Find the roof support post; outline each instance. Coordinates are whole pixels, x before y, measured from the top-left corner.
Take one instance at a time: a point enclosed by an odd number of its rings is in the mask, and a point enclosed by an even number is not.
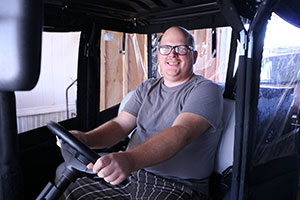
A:
[[[15,96],[14,92],[4,92],[0,91],[0,154],[0,199],[10,200],[14,200],[18,199],[22,200],[24,198],[23,179],[20,163],[19,154],[20,156],[17,135],[16,111]]]
[[[78,71],[78,77],[77,81],[78,86],[77,99],[77,116],[79,120],[80,124],[80,130],[85,131],[89,130],[96,127],[98,122],[97,118],[100,108],[100,49],[101,29],[94,24],[89,29],[82,32],[81,34],[79,50]]]
[[[249,186],[248,185],[249,178],[253,166],[251,161],[254,140],[256,132],[256,115],[257,109],[260,78],[260,71],[262,54],[267,21],[272,11],[272,7],[277,3],[273,1],[266,0],[259,7],[251,23],[248,31],[241,31],[240,33],[241,47],[239,64],[239,68],[237,74],[237,84],[236,113],[235,144],[234,157],[233,178],[231,195],[232,199],[238,199],[240,200],[247,199]]]

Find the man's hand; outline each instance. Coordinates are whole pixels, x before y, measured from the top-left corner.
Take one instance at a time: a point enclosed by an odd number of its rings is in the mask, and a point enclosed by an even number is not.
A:
[[[85,133],[81,131],[75,130],[71,130],[70,133],[76,137],[76,138],[82,142],[82,143],[87,144],[87,143],[86,139],[87,140],[85,136]],[[61,148],[60,138],[59,140],[58,136],[56,136],[57,142],[56,141],[57,146],[59,146]]]
[[[100,178],[104,178],[105,181],[113,185],[116,185],[122,182],[129,176],[132,171],[134,171],[134,163],[130,156],[127,152],[116,152],[118,153],[113,153],[103,156],[98,159],[94,165],[90,163],[87,167],[88,169],[92,169],[94,173],[96,173]]]

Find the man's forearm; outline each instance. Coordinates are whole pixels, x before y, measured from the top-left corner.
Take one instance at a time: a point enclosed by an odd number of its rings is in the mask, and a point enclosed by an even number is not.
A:
[[[188,141],[183,133],[187,131],[185,127],[179,126],[175,126],[164,131],[140,145],[139,145],[128,151],[128,156],[132,159],[134,171],[143,168],[151,166],[162,162],[169,159],[186,146]]]
[[[105,180],[113,185],[121,183],[124,179],[128,177],[131,172],[157,164],[169,159],[200,135],[210,126],[206,121],[206,120],[194,114],[184,114],[179,115],[174,122],[172,127],[159,133],[155,136],[143,143],[125,152],[117,152],[109,154],[98,159],[96,163],[93,166],[93,171]],[[132,126],[121,126],[123,127],[132,128]],[[136,123],[124,123],[133,125]],[[131,118],[131,121],[136,118]]]
[[[130,173],[139,169],[154,165],[170,158],[174,155],[181,149],[185,146],[187,140],[182,137],[182,133],[184,133],[184,127],[176,127],[176,126],[162,132],[150,139],[144,143],[139,145],[128,151],[122,152],[117,152],[106,155],[99,158],[96,163],[89,167],[95,173],[100,177],[111,184],[115,185],[120,183],[130,175]]]
[[[128,151],[128,155],[133,164],[134,171],[142,168],[149,167],[162,162],[171,158],[178,152],[183,149],[186,145],[190,144],[196,138],[207,130],[210,126],[207,121],[203,118],[194,114],[188,113],[183,113],[176,118],[172,127],[163,131],[157,135],[153,137],[144,143],[139,145],[132,149]]]
[[[109,147],[117,143],[121,140],[127,137],[130,132],[136,127],[136,117],[126,112],[121,112],[121,114],[115,118],[92,130],[84,134],[83,142],[87,144],[90,148],[98,149],[102,149],[108,147]]]
[[[97,149],[101,149],[112,146],[113,145],[117,143],[121,140],[125,138],[128,134],[124,132],[124,131],[120,125],[116,122],[112,120],[86,133],[86,143],[90,148]]]

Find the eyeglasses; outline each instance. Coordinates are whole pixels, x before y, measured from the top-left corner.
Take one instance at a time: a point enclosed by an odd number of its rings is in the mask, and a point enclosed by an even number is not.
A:
[[[161,45],[163,46],[159,46],[158,49],[161,55],[169,55],[172,51],[174,48],[174,52],[179,55],[186,55],[190,49],[191,52],[192,51],[194,51],[193,47],[186,45],[179,45],[175,46],[165,45]]]

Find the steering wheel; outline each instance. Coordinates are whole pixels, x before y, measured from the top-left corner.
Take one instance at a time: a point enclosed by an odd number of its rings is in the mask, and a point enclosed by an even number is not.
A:
[[[60,165],[62,169],[61,171],[61,175],[54,185],[50,181],[39,195],[36,200],[54,200],[58,199],[68,186],[70,183],[75,181],[78,177],[86,176],[95,177],[96,174],[93,171],[86,168],[86,165],[90,163],[95,163],[100,156],[94,151],[89,148],[79,140],[63,127],[57,123],[50,121],[47,125],[48,129],[60,139],[61,145],[61,152],[63,157],[65,161],[64,163]]]
[[[73,156],[73,160],[75,158],[85,165],[89,164],[90,163],[95,163],[99,157],[99,156],[96,152],[92,150],[80,141],[68,131],[63,127],[57,123],[50,121],[47,125],[48,129],[54,134],[60,138],[62,146],[61,149],[63,156],[65,160],[70,160],[69,155],[67,156],[63,155],[66,153],[63,151],[69,151],[67,152]]]

